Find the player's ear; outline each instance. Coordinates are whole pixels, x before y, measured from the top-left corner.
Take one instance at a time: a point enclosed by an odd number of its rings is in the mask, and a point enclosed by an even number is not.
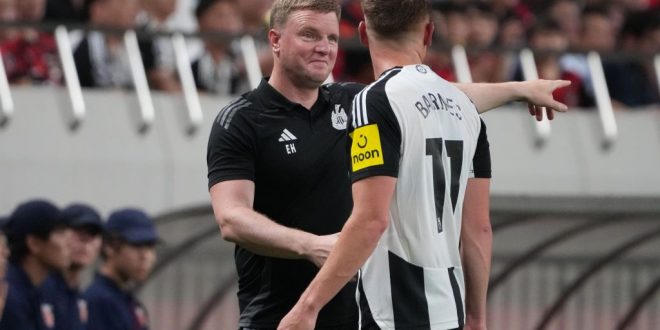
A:
[[[423,43],[424,41],[424,46],[428,46],[427,47],[431,46],[434,30],[434,24],[431,20],[425,25],[424,32],[424,38]]]
[[[268,33],[269,42],[272,49],[274,53],[279,54],[280,48],[280,42],[281,36],[279,32],[274,29],[270,29]]]
[[[365,21],[361,21],[359,24],[358,29],[360,42],[367,47],[369,46],[368,36],[367,33],[367,29]]]

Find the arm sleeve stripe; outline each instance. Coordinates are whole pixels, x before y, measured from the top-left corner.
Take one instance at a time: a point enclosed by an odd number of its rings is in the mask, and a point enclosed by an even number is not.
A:
[[[225,118],[222,118],[220,124],[226,129],[228,128],[231,121],[234,115],[237,111],[238,110],[250,105],[251,103],[246,100],[241,101],[243,102],[239,102],[233,105],[229,108],[225,110],[223,116]]]
[[[218,123],[221,123],[226,114],[226,111],[235,105],[244,101],[245,101],[245,99],[239,98],[230,103],[220,110],[220,111],[216,119],[217,124]]]
[[[386,80],[401,71],[401,68],[397,68],[389,71],[377,80],[362,91],[355,97],[353,105],[354,123],[353,123],[355,128],[368,125],[369,123],[367,112],[367,95],[370,89],[377,85],[381,81]],[[355,117],[357,117],[357,121],[355,121]]]

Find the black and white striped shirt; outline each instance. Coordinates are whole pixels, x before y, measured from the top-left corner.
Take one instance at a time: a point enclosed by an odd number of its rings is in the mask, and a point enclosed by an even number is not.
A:
[[[389,214],[389,226],[381,238],[374,252],[360,270],[359,295],[363,328],[398,329],[454,329],[464,324],[464,282],[459,249],[463,200],[469,177],[490,177],[490,153],[484,125],[473,104],[464,93],[432,72],[429,67],[420,64],[389,69],[354,98],[352,113],[351,171],[353,181],[373,176],[388,176],[397,177],[396,187]]]

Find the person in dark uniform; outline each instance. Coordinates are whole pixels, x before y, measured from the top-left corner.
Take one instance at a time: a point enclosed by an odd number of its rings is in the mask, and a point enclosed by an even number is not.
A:
[[[101,255],[103,262],[91,285],[85,292],[83,296],[87,303],[89,315],[87,328],[97,330],[145,330],[149,328],[149,323],[146,309],[134,295],[131,289],[134,285],[147,279],[156,260],[155,247],[159,239],[151,218],[142,211],[134,209],[123,209],[114,212],[110,215],[105,227]]]
[[[274,329],[313,278],[334,245],[337,235],[352,209],[351,192],[346,147],[346,131],[352,98],[365,86],[353,83],[323,84],[332,70],[337,52],[339,8],[334,0],[276,0],[271,11],[269,40],[274,56],[274,68],[270,77],[263,80],[256,89],[241,96],[220,111],[213,124],[207,149],[208,183],[215,217],[224,239],[236,243],[235,258],[238,275],[239,327],[243,329]],[[524,99],[536,104],[566,109],[552,99],[551,93],[561,82],[536,81],[531,83],[483,84],[460,86],[468,90],[479,109],[488,109],[516,99]],[[357,327],[357,306],[355,302],[355,284],[351,282],[319,312],[316,329],[353,329]]]
[[[7,244],[6,237],[4,233],[4,228],[8,220],[6,217],[0,217],[0,318],[1,320],[6,300],[7,293],[8,287],[6,280],[5,280],[7,264],[9,254],[9,250]]]
[[[97,260],[101,243],[101,234],[103,230],[103,222],[97,211],[85,204],[73,204],[63,210],[63,215],[67,223],[68,227],[72,229],[72,236],[69,241],[71,254],[71,265],[63,271],[54,273],[46,280],[41,289],[43,303],[53,306],[56,330],[78,330],[85,329],[88,317],[87,304],[82,298],[81,291],[81,274]]]
[[[67,227],[59,209],[48,201],[40,200],[34,200],[19,205],[10,216],[6,229],[11,255],[6,277],[9,287],[5,309],[0,322],[0,329],[7,330],[31,330],[54,329],[55,323],[52,306],[41,304],[41,297],[37,288],[43,284],[51,271],[61,271],[70,264],[70,253],[67,241],[70,233]]]

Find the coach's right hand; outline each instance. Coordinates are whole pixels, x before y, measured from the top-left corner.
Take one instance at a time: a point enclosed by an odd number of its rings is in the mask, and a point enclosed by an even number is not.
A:
[[[304,257],[310,261],[320,268],[324,264],[328,257],[331,251],[334,247],[339,236],[339,232],[334,234],[321,236],[315,236],[307,241],[305,245],[305,252]]]

